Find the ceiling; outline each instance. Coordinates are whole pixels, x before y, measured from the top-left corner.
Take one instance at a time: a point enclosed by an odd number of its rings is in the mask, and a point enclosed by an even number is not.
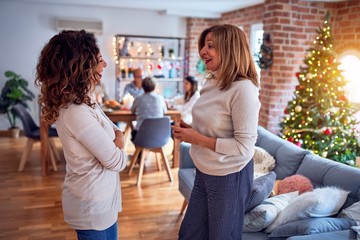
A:
[[[159,14],[172,15],[183,17],[215,18],[219,18],[221,14],[227,12],[263,3],[266,1],[264,0],[15,0],[17,1],[39,3],[72,5],[102,7],[113,7],[125,9],[150,10],[157,11]]]
[[[109,7],[126,9],[149,10],[157,11],[159,14],[179,16],[182,17],[207,18],[220,18],[222,13],[228,12],[260,4],[265,2],[265,0],[12,0],[15,1],[51,4],[57,4],[77,6]],[[347,1],[345,0],[299,0],[301,1],[324,2],[334,2]]]

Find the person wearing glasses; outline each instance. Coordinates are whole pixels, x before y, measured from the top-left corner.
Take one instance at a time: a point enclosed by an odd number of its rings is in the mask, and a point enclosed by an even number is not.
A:
[[[142,82],[143,78],[142,73],[142,69],[140,68],[138,68],[134,70],[134,80],[126,85],[124,89],[123,97],[129,94],[134,98],[135,98],[144,94],[144,90],[142,87]]]

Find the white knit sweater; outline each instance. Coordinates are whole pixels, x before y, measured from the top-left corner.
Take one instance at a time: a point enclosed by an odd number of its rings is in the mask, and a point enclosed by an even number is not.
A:
[[[114,224],[118,216],[118,212],[122,210],[121,201],[121,194],[119,172],[126,167],[127,159],[125,151],[118,148],[113,141],[115,137],[114,129],[117,127],[106,117],[98,105],[94,109],[84,104],[79,105],[73,104],[67,108],[60,110],[60,115],[55,124],[63,146],[64,155],[66,160],[66,173],[63,188],[62,202],[65,221],[75,229],[88,229],[103,230]]]
[[[220,90],[216,80],[207,80],[201,90],[200,97],[195,104],[192,111],[193,118],[192,127],[202,134],[211,137],[216,138],[216,147],[215,152],[209,149],[198,145],[192,144],[190,154],[196,166],[200,171],[210,175],[221,176],[227,175],[241,170],[252,158],[254,154],[254,148],[257,137],[258,116],[260,108],[259,93],[259,89],[249,80],[243,80],[234,82],[229,90]]]

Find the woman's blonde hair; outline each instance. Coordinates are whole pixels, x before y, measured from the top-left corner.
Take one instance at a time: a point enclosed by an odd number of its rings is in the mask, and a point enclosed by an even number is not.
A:
[[[221,90],[229,88],[234,81],[239,81],[245,79],[252,80],[253,84],[259,87],[258,77],[253,59],[251,54],[247,37],[244,31],[236,26],[228,24],[216,25],[206,29],[200,35],[198,43],[198,47],[199,55],[201,50],[205,45],[205,39],[208,34],[212,33],[214,49],[218,52],[220,59],[220,65],[216,73],[209,71],[206,74],[206,78],[219,80],[220,88]]]
[[[95,36],[82,30],[80,31],[63,31],[51,38],[41,51],[36,69],[36,76],[35,85],[41,88],[41,95],[39,99],[39,103],[41,107],[41,113],[43,114],[45,121],[51,124],[57,120],[60,108],[65,108],[70,104],[80,104],[84,103],[92,107],[96,104],[91,101],[89,94],[96,85],[100,83],[100,75],[97,73],[96,68],[99,62],[98,55],[100,51],[96,42]]]

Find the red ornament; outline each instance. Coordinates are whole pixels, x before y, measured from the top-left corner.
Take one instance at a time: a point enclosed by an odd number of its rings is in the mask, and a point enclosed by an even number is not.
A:
[[[323,132],[323,134],[327,135],[331,135],[332,133],[332,129],[330,128],[326,128]]]
[[[296,146],[301,147],[302,143],[300,141],[296,143]]]
[[[295,76],[298,78],[300,77],[300,72],[296,72]]]
[[[347,100],[346,96],[343,95],[339,97],[339,101],[340,100],[345,102]]]
[[[163,67],[159,64],[157,64],[157,69],[161,70],[162,68]]]
[[[287,139],[288,141],[293,143],[294,142],[294,138],[292,137],[290,137]]]
[[[289,114],[289,110],[286,108],[284,111],[285,114]]]
[[[331,64],[335,63],[334,62],[334,58],[330,57],[332,58],[329,58],[328,62]]]
[[[305,120],[302,120],[301,123],[303,125],[306,123]]]

